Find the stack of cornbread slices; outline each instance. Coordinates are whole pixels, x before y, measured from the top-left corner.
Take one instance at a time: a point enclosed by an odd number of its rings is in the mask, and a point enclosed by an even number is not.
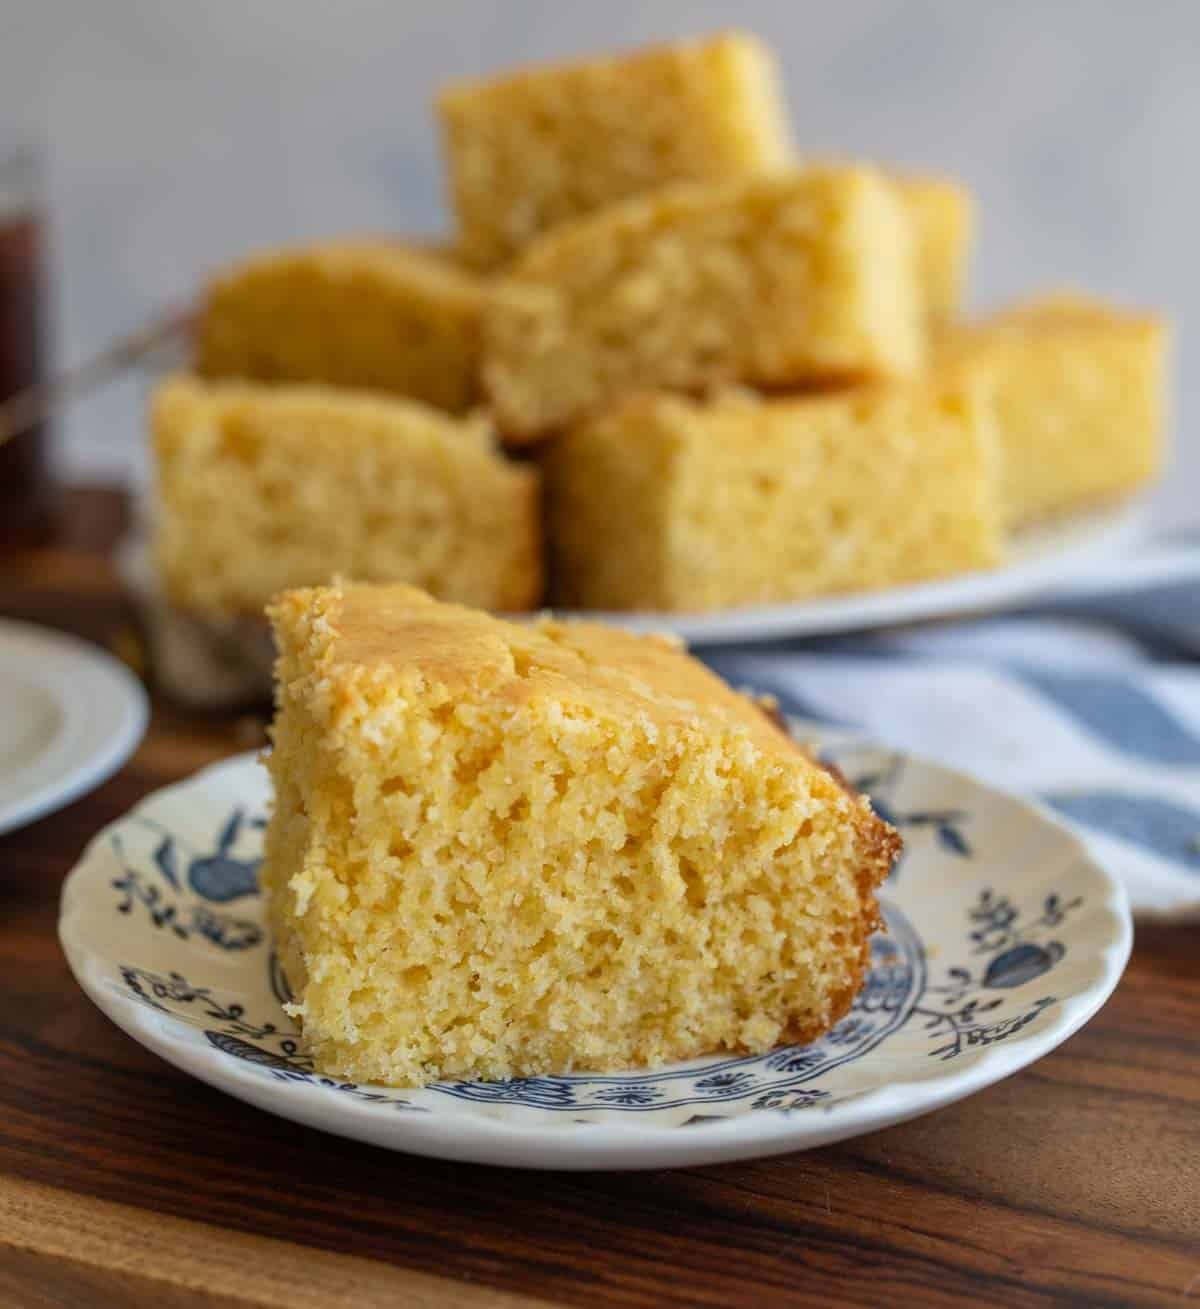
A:
[[[222,626],[257,613],[279,587],[317,585],[336,577],[418,584],[439,598],[505,611],[559,604],[585,609],[693,612],[883,587],[991,567],[1002,561],[1010,532],[1032,521],[1129,491],[1154,476],[1163,454],[1164,331],[1160,321],[1063,294],[1036,300],[980,324],[961,320],[975,217],[970,193],[955,181],[800,154],[793,142],[774,57],[755,37],[731,34],[449,86],[437,101],[457,231],[443,243],[363,237],[258,255],[212,279],[198,314],[196,376],[166,381],[152,409],[159,492],[154,557],[165,595],[180,611]]]
[[[271,771],[276,795],[261,875],[276,946],[315,1067],[332,1076],[396,1084],[618,1068],[816,1038],[844,1015],[861,983],[879,886],[899,848],[897,835],[749,698],[732,691],[666,638],[638,638],[592,623],[508,622],[482,611],[536,607],[547,562],[553,599],[576,607],[685,612],[890,585],[994,565],[1014,525],[1137,485],[1158,463],[1162,342],[1158,325],[1063,297],[972,327],[959,322],[973,220],[970,196],[956,183],[855,164],[801,161],[791,141],[771,55],[753,38],[728,36],[454,87],[439,102],[459,231],[443,246],[363,239],[258,257],[214,280],[199,318],[197,376],[166,382],[153,409],[161,495],[156,560],[172,601],[218,622],[268,606],[279,652]]]

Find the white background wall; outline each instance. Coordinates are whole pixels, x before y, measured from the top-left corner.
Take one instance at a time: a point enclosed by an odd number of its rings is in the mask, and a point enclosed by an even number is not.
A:
[[[393,0],[0,0],[0,136],[24,129],[46,144],[55,262],[57,351],[60,362],[76,361],[191,291],[203,270],[256,244],[354,229],[436,230],[446,223],[429,100],[441,78],[736,24],[753,28],[777,47],[785,67],[798,141],[812,149],[856,152],[963,174],[981,196],[985,229],[976,267],[976,301],[981,305],[1047,282],[1087,285],[1112,296],[1167,308],[1180,330],[1175,470],[1161,493],[1162,522],[1200,521],[1200,445],[1191,429],[1200,417],[1200,392],[1184,327],[1200,308],[1200,171],[1200,0],[791,0],[499,0],[495,2]],[[136,469],[140,456],[140,388],[127,384],[77,408],[62,430],[64,460],[73,473]]]

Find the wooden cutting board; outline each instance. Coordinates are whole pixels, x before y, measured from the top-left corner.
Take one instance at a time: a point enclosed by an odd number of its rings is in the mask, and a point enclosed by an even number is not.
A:
[[[106,785],[61,813],[0,839],[0,1306],[253,1306],[806,1305],[1172,1305],[1200,1302],[1200,935],[1195,928],[1142,928],[1128,973],[1113,1000],[1084,1031],[1037,1065],[963,1103],[905,1125],[814,1152],[743,1164],[646,1174],[537,1174],[434,1161],[376,1150],[271,1117],[192,1080],[134,1044],[93,1008],[71,979],[54,936],[60,883],[90,836],[152,789],[259,741],[260,721],[184,715],[157,703],[148,738],[129,765]],[[125,503],[117,492],[92,490],[71,495],[54,545],[0,560],[0,614],[43,623],[126,648],[133,626],[106,555],[122,529]]]

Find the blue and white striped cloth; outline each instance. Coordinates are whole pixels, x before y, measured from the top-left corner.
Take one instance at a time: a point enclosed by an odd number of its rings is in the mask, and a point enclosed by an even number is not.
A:
[[[1036,798],[1068,822],[1124,880],[1135,912],[1144,917],[1200,921],[1200,585],[1191,582],[1140,593],[1035,606],[1010,615],[870,635],[700,650],[701,656],[728,681],[777,695],[783,711],[824,724],[832,731],[854,731],[974,774],[986,781]]]

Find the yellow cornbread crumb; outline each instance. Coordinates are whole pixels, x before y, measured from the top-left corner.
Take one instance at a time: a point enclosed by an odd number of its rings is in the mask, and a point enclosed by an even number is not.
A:
[[[451,185],[451,199],[460,223],[462,255],[478,267],[494,268],[547,228],[628,196],[677,180],[727,178],[787,164],[792,150],[773,54],[753,36],[734,32],[699,40],[684,41],[605,58],[525,69],[498,77],[455,83],[439,94],[438,109]]]
[[[924,351],[924,316],[917,278],[912,225],[894,186],[872,169],[823,167],[732,183],[682,183],[634,198],[551,232],[532,244],[492,286],[484,311],[484,383],[505,439],[515,443],[539,439],[558,427],[596,414],[628,392],[651,387],[697,391],[721,382],[742,381],[770,385],[853,380],[913,372]]]
[[[878,923],[875,895],[900,842],[860,798],[809,759],[765,714],[669,642],[588,624],[515,625],[432,600],[409,587],[345,587],[286,593],[270,609],[279,649],[274,749],[268,760],[276,794],[261,875],[275,940],[315,1066],[328,1075],[393,1084],[655,1065],[720,1049],[761,1050],[783,1040],[810,1040],[838,1021],[861,984],[869,934]]]
[[[1134,490],[1155,477],[1164,457],[1168,333],[1160,318],[1118,310],[1094,298],[1061,293],[1020,304],[980,324],[947,333],[939,353],[939,369],[964,366],[988,377],[994,397],[998,435],[1003,458],[1002,499],[1007,524],[1016,526]]]
[[[774,399],[739,393],[697,402],[661,394],[634,399],[606,416],[572,430],[549,448],[546,457],[549,541],[557,602],[586,608],[700,611],[887,586],[992,566],[1002,555],[991,411],[982,385],[919,380],[798,398]]]
[[[197,369],[206,376],[264,381],[318,382],[406,395],[453,412],[463,412],[476,399],[482,283],[456,263],[454,256],[434,243],[406,245],[379,239],[360,239],[283,249],[253,257],[217,276],[206,290],[197,327]]]
[[[153,555],[170,600],[188,610],[217,615],[256,613],[282,587],[322,583],[339,574],[375,581],[411,580],[440,595],[498,609],[528,609],[541,599],[539,480],[536,470],[511,464],[497,453],[483,420],[459,420],[411,401],[304,385],[276,386],[177,377],[161,384],[154,397],[150,422],[158,475]]]

